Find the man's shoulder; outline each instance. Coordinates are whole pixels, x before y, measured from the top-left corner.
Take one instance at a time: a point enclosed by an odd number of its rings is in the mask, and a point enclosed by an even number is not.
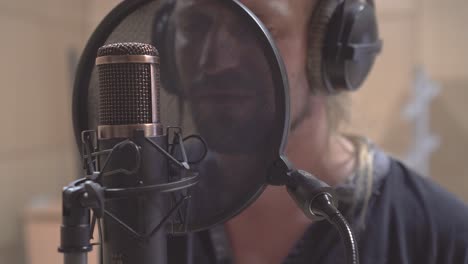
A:
[[[399,161],[395,159],[391,159],[391,165],[382,190],[388,192],[389,198],[394,202],[393,205],[398,206],[401,210],[416,214],[420,213],[426,217],[426,220],[435,220],[434,224],[442,225],[448,225],[459,224],[464,228],[468,230],[468,208],[466,204],[431,179],[426,177],[422,176]]]
[[[445,190],[432,180],[426,177],[421,176],[396,159],[390,158],[389,168],[385,176],[377,182],[369,206],[369,211],[366,218],[366,226],[361,238],[361,249],[366,263],[464,263],[468,264],[468,207],[453,195]]]
[[[468,220],[468,206],[459,199],[431,179],[418,173],[399,160],[389,155],[377,147],[375,147],[374,153],[374,196],[381,204],[390,206],[395,212],[404,211],[414,215],[423,214],[427,217],[432,216],[432,218],[440,219],[443,225],[450,218]]]
[[[392,159],[390,169],[383,183],[380,187],[373,213],[381,218],[388,226],[386,236],[390,244],[395,243],[394,247],[403,248],[411,249],[407,253],[416,258],[427,258],[428,263],[454,263],[452,258],[460,258],[460,263],[468,263],[468,207],[460,200],[429,178],[421,176],[398,160]],[[430,262],[436,260],[438,262]]]

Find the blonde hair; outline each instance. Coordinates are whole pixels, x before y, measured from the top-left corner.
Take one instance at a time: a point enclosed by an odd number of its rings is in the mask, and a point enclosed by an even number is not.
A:
[[[325,96],[326,100],[326,112],[328,125],[330,134],[339,133],[340,128],[343,124],[347,124],[350,122],[351,114],[351,97],[349,92],[343,92],[333,95],[329,95]]]
[[[309,85],[312,89],[312,93],[324,96],[326,99],[326,109],[327,117],[330,133],[337,132],[342,123],[349,122],[350,116],[350,96],[348,92],[343,92],[336,94],[329,94],[325,86],[322,74],[323,50],[324,37],[330,20],[340,1],[334,0],[317,0],[313,6],[309,7],[312,14],[309,19],[308,23],[307,38],[308,45],[307,58],[307,70]]]

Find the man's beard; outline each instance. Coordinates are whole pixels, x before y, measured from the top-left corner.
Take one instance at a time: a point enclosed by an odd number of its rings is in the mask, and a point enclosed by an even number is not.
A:
[[[274,130],[274,121],[277,120],[273,86],[269,75],[255,74],[246,70],[229,69],[215,74],[201,74],[186,88],[194,122],[198,131],[205,139],[212,150],[222,153],[233,154],[245,154],[263,151],[271,141],[271,135]]]
[[[206,105],[202,106],[192,102],[191,107],[194,121],[198,131],[207,142],[210,149],[220,153],[233,154],[245,154],[263,152],[272,147],[272,131],[274,131],[274,113],[265,113],[263,109],[254,109],[248,118],[240,118],[229,113],[229,109],[222,111],[215,109],[209,112],[201,110],[201,107],[207,107]],[[258,102],[257,106],[263,106],[266,104]]]

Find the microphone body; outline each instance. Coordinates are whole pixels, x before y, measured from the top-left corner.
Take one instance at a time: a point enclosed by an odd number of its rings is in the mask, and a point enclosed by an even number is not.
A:
[[[149,192],[141,195],[106,201],[105,209],[122,222],[120,223],[107,214],[104,218],[104,239],[103,244],[105,264],[128,264],[135,263],[148,264],[152,263],[167,264],[166,233],[164,227],[151,236],[153,230],[162,220],[167,213],[169,202],[167,194]],[[133,175],[117,174],[102,177],[102,185],[108,188],[134,188],[167,183],[168,171],[166,159],[143,137],[136,136],[128,138],[141,148],[141,165],[137,173]],[[110,171],[122,168],[130,168],[135,166],[135,161],[130,152],[123,151],[122,155],[115,155],[108,167]],[[110,149],[123,140],[119,139],[108,139],[98,141],[101,149]],[[166,147],[166,136],[148,138],[162,147]],[[122,223],[135,230],[136,234],[131,232],[122,226]]]
[[[104,171],[101,181],[102,186],[108,189],[130,189],[163,184],[169,181],[168,161],[147,139],[167,150],[167,137],[160,122],[159,95],[159,54],[152,45],[138,43],[118,43],[105,46],[99,49],[96,61],[99,75],[99,108],[98,149],[103,152],[114,148],[120,143],[128,140],[137,145],[136,149],[124,148],[99,157],[99,169]],[[140,264],[167,263],[166,233],[164,226],[154,233],[155,229],[167,213],[170,202],[168,195],[156,192],[143,192],[123,197],[113,197],[105,201],[103,252],[104,264]]]

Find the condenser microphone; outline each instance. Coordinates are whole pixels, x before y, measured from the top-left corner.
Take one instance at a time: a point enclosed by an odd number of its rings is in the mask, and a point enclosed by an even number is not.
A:
[[[198,183],[198,172],[191,169],[190,164],[196,165],[206,157],[206,145],[200,136],[192,135],[184,139],[181,127],[169,127],[164,130],[160,120],[159,69],[159,55],[157,49],[149,44],[135,43],[114,43],[99,48],[96,63],[99,82],[99,105],[97,130],[85,130],[81,132],[82,155],[86,177],[76,180],[63,189],[63,207],[60,252],[64,253],[64,264],[87,264],[87,254],[92,248],[90,241],[95,225],[99,228],[101,264],[167,264],[167,233],[187,232],[189,213],[190,188]],[[198,158],[185,150],[184,143],[188,139],[199,139],[197,147],[202,150]],[[104,219],[104,233],[101,227],[101,219]],[[188,157],[195,158],[189,161]]]
[[[169,180],[168,163],[161,150],[167,150],[168,141],[160,121],[159,92],[159,53],[153,45],[138,43],[117,43],[104,46],[99,49],[96,61],[99,79],[99,121],[97,131],[99,151],[114,150],[112,154],[102,156],[99,160],[99,167],[102,172],[101,184],[105,189],[127,190],[129,195],[133,189],[134,195],[106,201],[105,206],[107,212],[104,217],[104,239],[102,244],[105,264],[125,264],[138,263],[143,264],[158,263],[167,264],[166,233],[164,228],[156,228],[162,222],[169,209],[169,201],[167,195],[160,192],[144,192],[147,187],[167,184]]]

